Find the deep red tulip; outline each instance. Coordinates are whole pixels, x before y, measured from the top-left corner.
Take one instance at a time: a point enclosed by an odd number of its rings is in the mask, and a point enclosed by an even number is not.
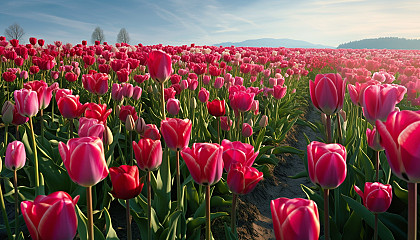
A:
[[[134,121],[136,121],[138,118],[137,113],[134,107],[130,105],[125,105],[127,106],[121,106],[121,108],[119,112],[119,119],[123,122],[125,122],[127,118],[128,115],[130,115],[132,116]]]
[[[86,104],[82,105],[79,100],[79,96],[77,94],[76,96],[72,95],[65,95],[58,100],[57,105],[60,112],[63,117],[66,118],[73,119],[81,116],[84,112],[87,106]]]
[[[29,70],[31,74],[35,74],[39,72],[40,70],[40,68],[38,66],[34,65],[30,67]]]
[[[84,56],[83,57],[83,61],[86,65],[90,66],[94,64],[96,59],[95,58],[94,56],[86,55]]]
[[[36,45],[37,41],[37,38],[33,37],[30,37],[29,40],[30,44],[35,45]]]
[[[139,177],[139,171],[137,166],[122,165],[118,167],[111,167],[109,170],[111,180],[113,188],[111,193],[115,198],[127,200],[135,197],[139,195],[142,189],[144,184]]]
[[[147,63],[147,64],[150,75],[151,78],[157,82],[160,83],[167,81],[169,79],[172,72],[172,64],[171,57],[167,54],[163,52],[158,50],[151,51],[148,56]]]
[[[67,72],[65,75],[65,79],[70,82],[74,82],[77,81],[78,77],[77,74],[76,74],[72,72]]]
[[[44,45],[45,41],[42,39],[38,39],[38,43],[42,48]]]
[[[113,109],[107,109],[107,105],[105,104],[88,103],[86,106],[85,115],[88,118],[93,118],[98,120],[98,121],[106,123],[107,117],[111,114],[112,110]]]
[[[209,114],[213,115],[211,116],[219,117],[225,115],[225,102],[224,100],[214,99],[213,101],[209,102],[207,102],[207,107]]]
[[[29,117],[33,117],[34,116],[38,113],[39,109],[39,103],[38,99],[37,92],[33,91],[29,89],[22,89],[14,91],[15,107],[17,110],[17,112],[23,116]]]
[[[86,74],[82,75],[82,79],[83,87],[90,92],[94,94],[101,95],[105,94],[108,90],[108,75],[104,73],[98,73],[94,74]]]
[[[169,148],[174,151],[178,150],[182,150],[184,148],[188,146],[190,139],[192,124],[191,120],[187,119],[169,118],[165,118],[167,119],[161,121],[161,132],[167,146]]]
[[[346,161],[346,151],[345,147],[339,144],[326,144],[321,142],[313,141],[307,146],[308,164],[309,177],[314,184],[319,184],[322,188],[327,189],[333,189],[337,187],[345,180],[347,172]]]
[[[364,193],[356,186],[354,186],[355,191],[358,193],[363,200],[363,203],[366,208],[372,212],[377,213],[385,212],[390,207],[392,200],[392,189],[391,185],[387,184],[385,185],[381,183],[377,182],[371,183],[373,182],[366,182],[365,184]]]
[[[253,190],[258,182],[263,179],[263,173],[252,167],[244,166],[239,162],[231,163],[227,176],[227,184],[229,188],[233,193],[238,194],[247,194]]]
[[[162,161],[162,148],[160,140],[153,140],[149,138],[141,138],[137,144],[134,140],[132,143],[133,149],[138,166],[141,170],[146,171],[153,171],[157,169],[161,165]]]
[[[311,200],[296,198],[292,199],[284,198],[279,198],[271,201],[271,211],[275,235],[277,240],[287,240],[291,239],[296,240],[316,240],[319,238],[320,230],[319,215],[317,206],[315,202]]]
[[[150,74],[147,74],[143,75],[134,75],[133,77],[134,81],[140,84],[146,81],[150,78]]]
[[[109,173],[104,154],[103,142],[97,137],[83,137],[81,138],[75,138],[71,139],[65,144],[62,142],[59,143],[59,151],[64,164],[72,181],[82,186],[86,187],[95,185],[106,177]]]
[[[241,130],[242,136],[246,138],[251,136],[253,134],[253,130],[251,125],[247,123],[243,123],[242,126],[242,132]]]
[[[123,68],[125,69],[119,69],[121,70],[117,71],[117,78],[119,82],[127,82],[129,79],[130,70]]]
[[[7,147],[5,155],[5,167],[11,171],[18,170],[24,167],[26,162],[26,153],[25,148],[22,142],[18,141],[13,141],[7,145]]]
[[[223,171],[223,162],[222,157],[223,147],[215,143],[194,143],[191,148],[185,148],[181,151],[181,155],[185,162],[195,182],[201,185],[211,185],[218,182],[221,178]]]
[[[142,137],[147,138],[149,138],[153,140],[160,140],[161,136],[159,132],[159,130],[156,125],[152,124],[146,124],[144,128],[144,131]]]
[[[232,126],[233,121],[227,117],[226,116],[222,116],[221,118],[220,116],[220,122],[221,126],[220,124],[222,130],[225,131],[229,131],[231,126]]]
[[[8,82],[12,82],[15,81],[15,80],[17,77],[15,73],[8,71],[6,73],[5,71],[2,75],[2,79],[3,77],[4,81]]]
[[[328,115],[332,115],[341,109],[342,109],[345,92],[345,83],[339,74],[327,73],[329,74],[319,74],[315,77],[315,81],[309,81],[310,93],[311,99],[314,106],[319,110],[324,113]]]
[[[47,196],[43,195],[38,195],[34,201],[23,201],[21,204],[21,211],[30,234],[33,240],[52,239],[57,239],[70,240],[75,237],[78,223],[75,208],[80,196],[76,196],[73,200],[68,193],[60,191],[58,192],[54,192]]]
[[[222,142],[223,152],[223,156],[224,166],[226,171],[229,171],[230,165],[236,162],[242,163],[241,164],[245,167],[251,167],[259,153],[259,151],[255,152],[254,153],[254,148],[252,145],[238,141],[236,141],[232,142],[226,139],[225,138]]]

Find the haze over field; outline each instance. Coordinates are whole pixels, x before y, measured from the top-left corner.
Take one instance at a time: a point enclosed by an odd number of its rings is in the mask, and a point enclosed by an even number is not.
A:
[[[231,1],[213,0],[206,1],[196,0],[185,1],[179,0],[159,0],[155,1],[139,0],[124,0],[120,1],[102,0],[85,1],[79,0],[72,1],[62,0],[31,0],[13,1],[9,0],[2,3],[0,10],[0,35],[4,35],[4,30],[13,23],[21,25],[26,33],[23,39],[27,42],[29,37],[43,38],[49,43],[58,40],[65,42],[78,43],[82,40],[90,41],[93,30],[98,26],[104,30],[105,40],[109,43],[114,44],[120,28],[126,28],[130,35],[131,43],[178,45],[193,43],[201,45],[211,45],[224,42],[239,42],[249,39],[271,38],[303,40],[315,44],[336,47],[342,43],[365,38],[388,37],[420,38],[420,30],[417,25],[420,21],[420,2],[411,0],[396,1],[386,0],[326,0],[322,1],[308,0],[289,1],[285,0],[242,1],[236,0]]]

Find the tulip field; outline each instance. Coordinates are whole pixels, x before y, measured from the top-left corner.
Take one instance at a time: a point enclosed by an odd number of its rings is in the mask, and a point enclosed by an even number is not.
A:
[[[258,203],[271,209],[271,226],[265,239],[417,239],[417,184],[420,180],[420,92],[420,51],[392,50],[307,49],[198,46],[193,44],[181,46],[110,44],[97,42],[89,46],[85,40],[75,45],[58,41],[47,45],[43,39],[30,38],[28,44],[20,44],[18,40],[0,37],[0,75],[1,132],[0,156],[1,206],[0,235],[1,239],[222,239],[254,239],[249,235],[238,234],[238,221],[245,210],[238,202],[275,175],[272,167],[279,164],[280,157],[293,155],[303,163],[298,172],[289,174],[291,179],[305,179],[311,184],[302,184],[299,190],[305,198],[287,198],[280,194],[269,201]],[[116,221],[110,211],[114,205],[126,210],[117,213],[124,218],[123,230],[116,229],[112,223]],[[291,144],[290,132],[310,129],[299,144]],[[304,117],[315,108],[315,120]]]

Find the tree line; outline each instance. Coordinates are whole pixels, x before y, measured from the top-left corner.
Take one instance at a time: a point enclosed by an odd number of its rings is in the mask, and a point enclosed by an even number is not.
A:
[[[414,49],[420,50],[420,39],[410,39],[394,37],[382,37],[380,38],[366,39],[355,41],[351,41],[347,43],[341,44],[336,48],[340,49],[397,49],[416,50]]]

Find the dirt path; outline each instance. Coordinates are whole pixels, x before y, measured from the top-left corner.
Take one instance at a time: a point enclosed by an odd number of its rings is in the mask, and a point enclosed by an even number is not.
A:
[[[307,198],[301,188],[301,184],[309,186],[312,184],[307,178],[294,179],[288,178],[306,169],[303,161],[307,161],[296,155],[286,154],[279,156],[280,160],[279,164],[273,168],[273,179],[268,178],[258,184],[256,189],[248,195],[240,196],[238,211],[238,233],[240,239],[275,240],[271,216],[270,201],[279,197],[296,198]],[[307,142],[303,133],[305,133],[311,141],[315,140],[317,136],[309,127],[297,125],[292,130],[290,135],[287,139],[287,144],[298,149],[306,151]],[[310,122],[319,121],[320,113],[310,104],[308,111],[304,117]]]

